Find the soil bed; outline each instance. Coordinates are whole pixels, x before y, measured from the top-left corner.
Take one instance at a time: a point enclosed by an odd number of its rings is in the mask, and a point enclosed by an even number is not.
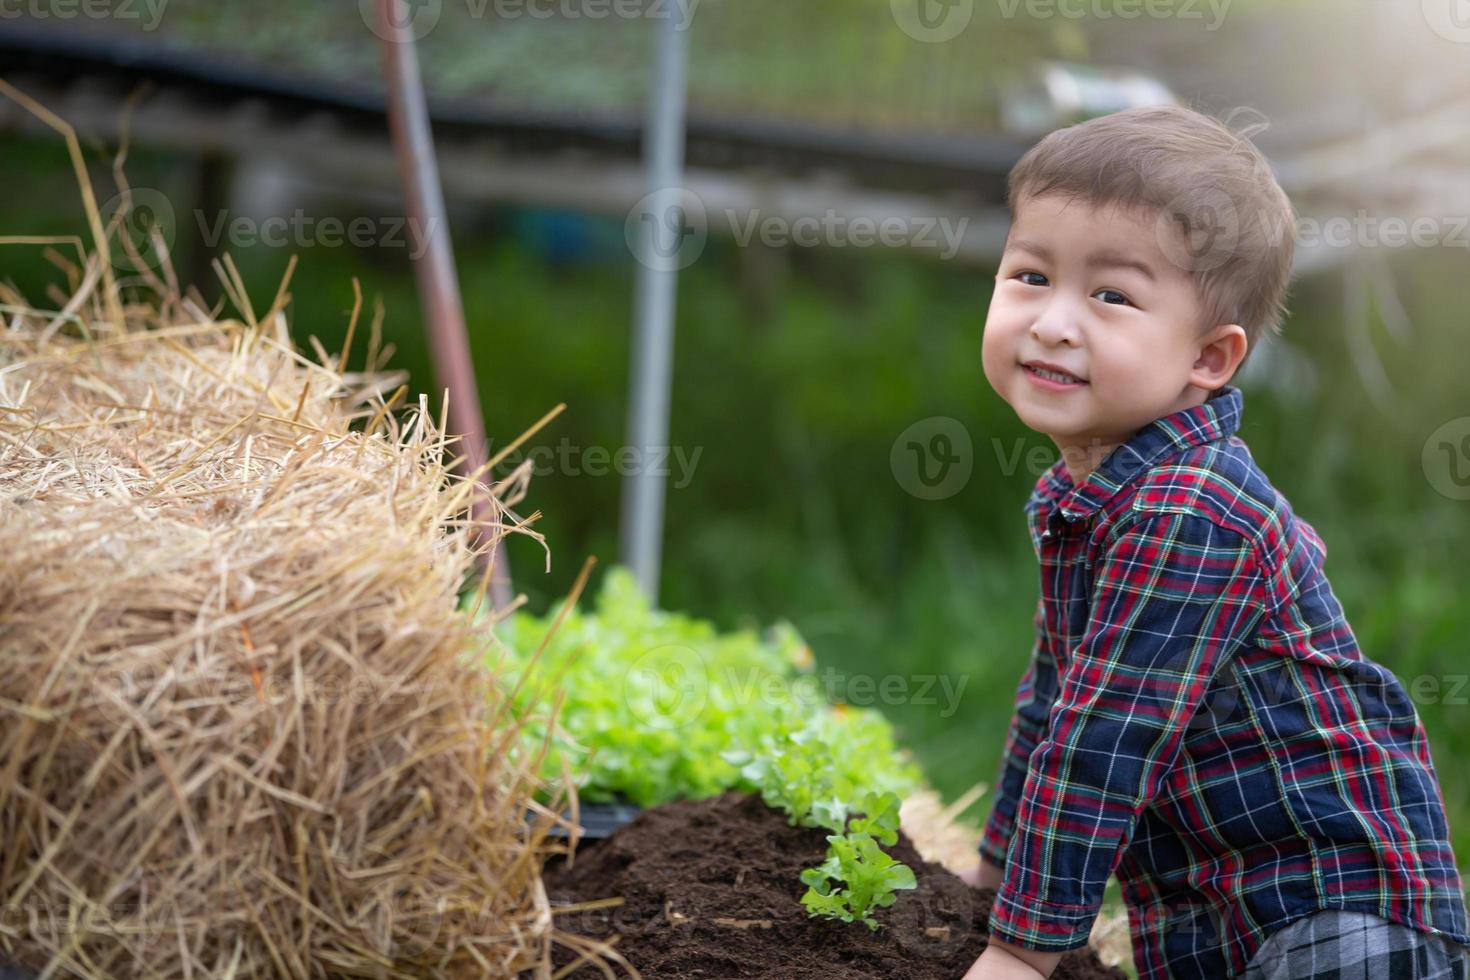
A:
[[[915,871],[919,888],[901,892],[895,905],[876,914],[886,927],[873,933],[865,926],[809,917],[798,901],[805,888],[799,881],[800,870],[820,863],[826,850],[825,830],[790,827],[784,815],[767,807],[755,796],[732,792],[701,801],[679,802],[649,809],[606,839],[580,849],[571,868],[558,858],[546,866],[546,885],[554,907],[622,895],[621,906],[556,915],[561,929],[603,939],[617,934],[616,949],[649,980],[760,978],[764,980],[959,980],[984,949],[993,890],[973,890],[939,865],[924,862],[904,835],[887,851]],[[1103,965],[1090,948],[1067,953],[1052,976],[1058,980],[1123,980],[1125,973]],[[575,956],[559,945],[554,956],[558,967],[571,963]],[[602,977],[601,972],[584,966],[569,975],[576,978]]]

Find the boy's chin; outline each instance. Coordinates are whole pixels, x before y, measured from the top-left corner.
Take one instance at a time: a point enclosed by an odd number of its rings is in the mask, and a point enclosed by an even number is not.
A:
[[[1089,418],[1079,418],[1076,409],[1055,408],[1037,404],[1023,397],[1011,403],[1013,409],[1022,423],[1035,432],[1055,438],[1074,437],[1077,433],[1091,429],[1096,420]]]
[[[1069,418],[1060,413],[1027,412],[1023,409],[1017,413],[1021,421],[1034,432],[1047,438],[1057,446],[1114,446],[1123,439],[1102,437],[1099,430],[1099,420],[1095,418],[1081,419]]]

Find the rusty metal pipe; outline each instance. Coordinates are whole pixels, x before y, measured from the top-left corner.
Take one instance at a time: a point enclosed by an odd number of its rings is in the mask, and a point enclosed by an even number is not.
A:
[[[378,32],[381,40],[390,127],[404,191],[410,238],[418,247],[419,257],[413,260],[437,383],[449,391],[448,429],[461,436],[462,472],[476,472],[487,460],[486,437],[427,108],[413,34],[410,29],[411,12],[401,0],[378,0]],[[493,565],[488,593],[493,608],[502,609],[511,602],[511,583],[502,540],[481,557]],[[478,498],[471,513],[477,521],[493,522],[498,518],[490,501]],[[478,544],[487,529],[478,524],[474,537]],[[488,484],[492,479],[487,472],[479,478]]]

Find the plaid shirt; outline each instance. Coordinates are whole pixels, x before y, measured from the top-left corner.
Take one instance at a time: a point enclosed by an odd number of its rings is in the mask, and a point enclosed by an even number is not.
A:
[[[1035,647],[1019,684],[993,811],[980,850],[1005,871],[990,917],[991,934],[1027,949],[1062,952],[1086,946],[1110,875],[1117,875],[1129,913],[1135,960],[1142,980],[1239,975],[1270,933],[1319,908],[1356,909],[1470,945],[1464,898],[1426,735],[1414,706],[1392,672],[1364,657],[1322,570],[1327,547],[1268,481],[1239,437],[1242,392],[1228,385],[1214,399],[1154,421],[1108,455],[1078,487],[1060,459],[1040,478],[1025,508],[1041,572]]]

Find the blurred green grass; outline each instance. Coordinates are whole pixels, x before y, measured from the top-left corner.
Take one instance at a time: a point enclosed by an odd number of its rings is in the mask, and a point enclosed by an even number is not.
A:
[[[906,256],[856,250],[771,253],[715,239],[680,281],[671,443],[699,456],[692,483],[668,491],[662,603],[734,627],[791,618],[808,638],[819,662],[846,677],[945,678],[961,692],[956,707],[876,697],[947,799],[996,774],[1015,685],[1028,653],[1037,572],[1020,514],[1038,470],[999,464],[1018,447],[1054,459],[1049,439],[1025,429],[982,379],[979,350],[992,272]],[[1329,544],[1327,572],[1367,655],[1393,669],[1409,688],[1415,677],[1438,679],[1441,696],[1417,699],[1443,785],[1456,852],[1470,864],[1470,722],[1463,651],[1470,620],[1466,573],[1470,505],[1437,494],[1420,464],[1426,438],[1444,421],[1469,414],[1463,375],[1464,322],[1470,299],[1461,253],[1450,249],[1386,255],[1412,325],[1412,339],[1399,344],[1374,320],[1370,340],[1402,406],[1393,412],[1374,406],[1353,368],[1344,327],[1343,271],[1297,282],[1285,335],[1322,378],[1316,391],[1249,387],[1242,435],[1274,483]],[[456,248],[489,431],[498,447],[563,399],[569,408],[540,438],[541,445],[618,448],[623,441],[634,269],[617,223],[594,227],[580,259],[538,245],[536,216],[507,209],[456,214]],[[312,333],[331,351],[341,347],[355,275],[389,310],[385,330],[417,393],[431,384],[419,310],[405,250],[300,249],[290,317],[300,344]],[[585,554],[615,561],[621,479],[562,470],[534,478],[526,511],[539,509],[554,559],[547,575],[536,543],[513,539],[508,546],[517,584],[538,612],[566,592]],[[61,148],[15,139],[0,166],[12,204],[6,234],[76,232],[83,226]],[[906,494],[889,469],[892,442],[911,423],[933,416],[957,418],[975,440],[974,474],[961,494],[927,502]],[[129,167],[135,186],[162,188],[180,203],[181,255],[198,268],[186,164],[137,152]],[[290,253],[260,245],[234,252],[258,305],[273,296]],[[0,275],[37,301],[56,276],[34,248],[6,247]],[[983,819],[990,801],[982,797],[970,817]]]

